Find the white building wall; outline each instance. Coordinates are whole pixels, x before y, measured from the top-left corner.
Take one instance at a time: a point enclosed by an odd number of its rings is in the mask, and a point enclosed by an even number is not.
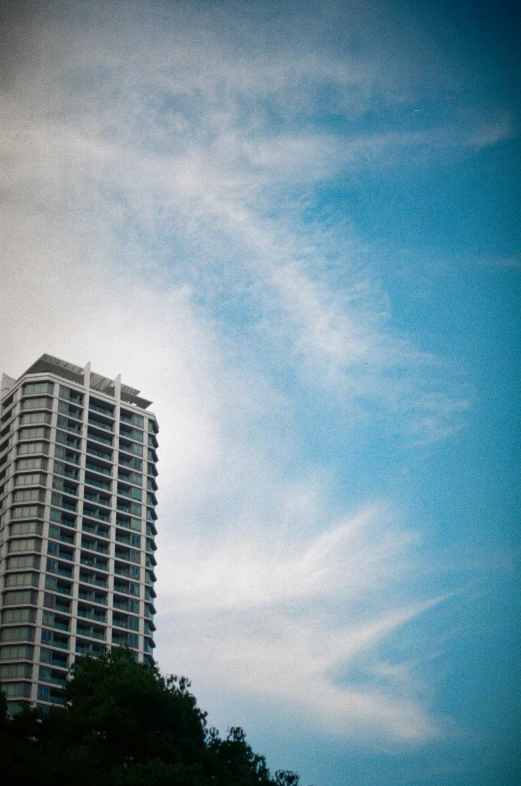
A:
[[[47,706],[61,701],[60,686],[76,657],[88,651],[95,655],[102,646],[128,645],[139,661],[153,662],[156,474],[157,422],[139,392],[91,372],[89,364],[83,369],[45,355],[17,380],[3,387],[0,416],[0,677],[13,709],[24,699]]]

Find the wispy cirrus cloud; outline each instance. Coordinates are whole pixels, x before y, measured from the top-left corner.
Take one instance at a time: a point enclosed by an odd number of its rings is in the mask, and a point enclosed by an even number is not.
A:
[[[401,586],[414,565],[412,534],[393,523],[391,512],[374,505],[314,537],[295,537],[295,526],[278,534],[272,522],[266,522],[271,537],[263,538],[249,526],[237,526],[227,533],[221,532],[218,543],[201,539],[179,542],[162,580],[161,624],[165,630],[160,651],[176,648],[179,667],[189,666],[198,689],[211,696],[215,671],[219,672],[219,688],[258,698],[273,705],[284,704],[287,712],[312,714],[315,720],[341,737],[352,738],[369,734],[413,743],[443,734],[443,723],[432,714],[419,689],[421,664],[408,661],[388,661],[384,655],[389,642],[406,624],[437,604],[441,598],[410,602]]]

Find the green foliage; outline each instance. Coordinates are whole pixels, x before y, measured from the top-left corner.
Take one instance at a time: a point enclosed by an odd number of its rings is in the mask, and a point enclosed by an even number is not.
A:
[[[75,666],[64,692],[66,703],[65,708],[51,708],[47,715],[37,708],[26,707],[11,719],[6,716],[5,701],[0,706],[0,757],[3,785],[34,783],[57,786],[73,783],[77,786],[248,786],[298,786],[299,778],[295,773],[279,771],[272,778],[264,758],[253,752],[241,728],[231,728],[225,740],[206,724],[206,714],[200,710],[185,678],[163,677],[158,670],[135,662],[128,650],[115,648],[96,659],[84,657]]]

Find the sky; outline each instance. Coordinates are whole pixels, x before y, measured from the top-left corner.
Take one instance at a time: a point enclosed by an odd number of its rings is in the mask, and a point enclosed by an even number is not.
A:
[[[0,120],[1,188],[0,369],[17,378],[44,352],[122,380],[151,399],[160,424],[157,657],[161,670],[189,676],[200,705],[221,733],[238,724],[271,767],[298,770],[303,786],[512,786],[520,775],[519,610],[520,173],[518,24],[512,3],[496,2],[204,1],[4,2],[1,6]]]

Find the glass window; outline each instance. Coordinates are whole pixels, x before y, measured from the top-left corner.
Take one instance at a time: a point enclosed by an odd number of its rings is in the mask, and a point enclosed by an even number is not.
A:
[[[46,469],[47,464],[47,460],[41,457],[36,458],[29,458],[19,459],[16,464],[16,470],[19,471],[23,470],[42,469]]]
[[[24,506],[18,507],[13,509],[12,514],[13,519],[25,518],[36,517],[43,517],[43,508],[38,505],[31,505],[29,506]]]
[[[31,443],[27,442],[28,443],[22,443],[18,445],[18,455],[27,455],[41,453],[48,455],[48,444],[40,442]]]
[[[33,568],[37,569],[39,566],[39,557],[34,556],[30,555],[25,555],[21,556],[17,556],[9,557],[7,566],[9,570],[18,569]]]
[[[32,398],[22,401],[22,410],[38,409],[45,408],[52,409],[52,399],[48,398],[40,397],[42,398]]]
[[[14,540],[9,543],[9,553],[28,551],[40,551],[41,545],[41,539],[32,538],[30,539],[24,539]]]
[[[59,396],[68,400],[79,402],[83,402],[83,395],[81,392],[77,391],[65,386],[60,385],[59,392]]]
[[[38,574],[34,573],[15,573],[7,576],[6,581],[6,586],[9,587],[33,586],[37,586],[38,582]]]
[[[23,502],[40,501],[44,501],[45,497],[45,491],[38,489],[26,489],[18,491],[15,491],[13,495],[13,501],[16,503]]]
[[[31,534],[41,534],[42,528],[41,523],[34,521],[30,521],[26,522],[23,522],[11,524],[10,531],[11,536]]]
[[[14,609],[8,609],[3,612],[3,622],[4,624],[20,622],[34,622],[35,618],[35,610],[31,608],[18,608]]]
[[[50,433],[48,428],[44,426],[38,426],[34,427],[22,428],[19,433],[19,440],[36,439],[49,439],[49,435]]]
[[[45,423],[49,424],[51,421],[51,414],[48,412],[35,412],[31,413],[23,414],[21,418],[21,424],[24,425],[32,424]]]
[[[28,659],[32,659],[33,651],[33,647],[29,645],[18,645],[16,646],[6,646],[1,648],[0,653],[0,659],[5,660]]]
[[[46,475],[42,473],[32,473],[30,474],[17,475],[14,480],[15,486],[43,485],[45,485],[46,479]]]
[[[19,591],[10,591],[5,593],[4,598],[4,606],[24,604],[30,603],[35,604],[37,600],[37,593],[31,590],[21,590]]]
[[[54,389],[54,384],[50,382],[44,381],[39,382],[34,382],[28,383],[24,385],[23,390],[24,395],[38,394],[43,393],[47,393],[52,394]]]
[[[10,679],[20,677],[30,678],[31,668],[28,664],[7,664],[0,666],[0,680],[5,679]]]
[[[27,640],[32,641],[34,637],[34,628],[27,626],[22,626],[20,627],[4,628],[0,634],[2,642],[11,642]]]
[[[16,682],[12,683],[6,683],[3,687],[4,691],[8,697],[28,697],[30,692],[30,683],[20,682],[21,683]]]

